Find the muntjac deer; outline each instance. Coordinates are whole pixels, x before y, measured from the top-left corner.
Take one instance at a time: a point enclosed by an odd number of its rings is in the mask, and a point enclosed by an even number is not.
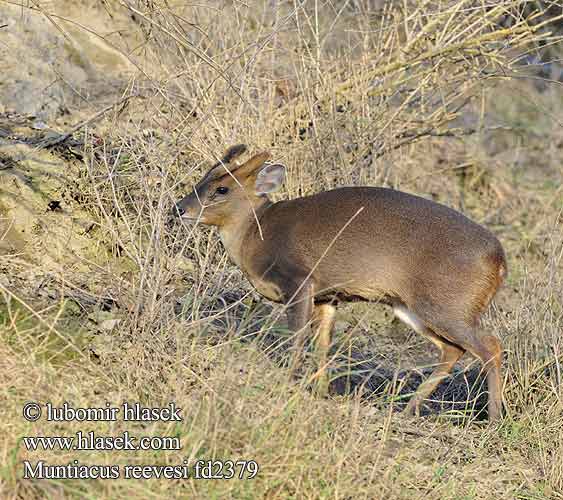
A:
[[[418,414],[420,403],[428,397],[466,351],[480,359],[487,375],[489,420],[497,419],[502,412],[501,343],[495,336],[483,333],[478,329],[480,317],[490,303],[506,275],[507,269],[503,248],[495,236],[457,211],[432,201],[396,190],[376,187],[344,187],[301,198],[273,203],[267,196],[282,186],[285,174],[284,165],[268,162],[270,155],[266,152],[255,155],[245,163],[238,164],[234,161],[245,152],[247,146],[237,145],[228,150],[221,161],[211,168],[190,194],[177,203],[173,213],[183,219],[217,226],[222,241],[232,261],[239,266],[259,293],[270,300],[286,304],[290,330],[305,333],[313,317],[317,318],[318,330],[316,340],[321,366],[325,366],[337,304],[341,301],[361,300],[382,302],[392,307],[395,315],[410,327],[433,342],[441,352],[439,363],[430,377],[421,384],[404,411]]]

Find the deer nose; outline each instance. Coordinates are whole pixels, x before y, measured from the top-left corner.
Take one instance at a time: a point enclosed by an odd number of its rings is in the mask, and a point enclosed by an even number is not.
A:
[[[180,217],[185,214],[185,209],[183,209],[180,205],[176,205],[174,210],[174,214],[179,217]]]

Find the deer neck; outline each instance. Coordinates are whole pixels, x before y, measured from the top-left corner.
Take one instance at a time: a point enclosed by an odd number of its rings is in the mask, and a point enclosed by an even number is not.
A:
[[[260,237],[261,233],[259,227],[261,217],[263,212],[273,203],[266,198],[242,217],[237,217],[223,225],[219,228],[219,234],[222,242],[231,260],[239,267],[243,269],[243,262],[245,243],[248,236],[255,233]]]

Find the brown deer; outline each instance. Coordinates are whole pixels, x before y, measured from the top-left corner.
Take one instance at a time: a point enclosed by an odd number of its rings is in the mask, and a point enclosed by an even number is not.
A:
[[[286,304],[289,327],[294,332],[307,332],[313,316],[318,322],[316,341],[321,367],[325,366],[338,301],[360,300],[381,302],[392,307],[395,315],[414,330],[434,343],[441,352],[439,363],[430,377],[420,385],[406,407],[406,412],[418,414],[420,403],[428,397],[466,351],[480,359],[484,365],[489,390],[488,411],[490,421],[499,418],[502,410],[501,343],[495,336],[480,333],[479,320],[503,281],[507,269],[503,247],[492,233],[453,209],[426,199],[392,189],[373,187],[344,187],[301,198],[273,203],[267,196],[282,186],[285,174],[284,165],[267,162],[271,155],[266,152],[255,155],[245,163],[238,164],[234,161],[245,152],[247,146],[237,145],[228,150],[221,161],[211,168],[190,194],[177,203],[173,212],[182,219],[217,226],[222,241],[231,259],[241,269],[258,292],[268,299]]]

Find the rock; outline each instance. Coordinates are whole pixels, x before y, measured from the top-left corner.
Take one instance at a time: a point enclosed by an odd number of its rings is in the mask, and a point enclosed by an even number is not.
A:
[[[109,332],[113,330],[120,324],[122,320],[110,312],[100,311],[96,311],[88,315],[88,319],[89,319],[95,323],[98,330],[105,332]]]
[[[109,319],[101,322],[98,326],[99,329],[103,331],[110,331],[114,329],[119,325],[122,320],[120,319]]]
[[[121,89],[125,84],[133,66],[126,56],[117,50],[103,38],[107,33],[118,29],[114,24],[122,19],[118,15],[116,20],[106,11],[102,2],[82,5],[78,2],[64,2],[62,6],[50,2],[45,7],[53,17],[48,17],[42,10],[4,3],[0,7],[1,29],[0,57],[2,68],[0,79],[0,112],[11,110],[36,117],[36,128],[43,128],[43,121],[68,113],[69,109],[84,106],[95,99],[95,105],[99,106],[103,101],[112,102],[119,99]],[[62,17],[73,19],[74,23],[64,21]]]

